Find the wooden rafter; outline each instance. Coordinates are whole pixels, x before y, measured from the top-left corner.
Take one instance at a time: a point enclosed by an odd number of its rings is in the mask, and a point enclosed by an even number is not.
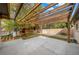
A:
[[[29,15],[31,14],[29,13],[32,13],[37,7],[41,5],[41,3],[36,3],[32,9],[32,10],[27,13],[29,14],[26,14],[23,18],[18,21],[20,21],[24,19]]]
[[[54,13],[59,10],[65,8],[71,4],[67,3],[57,8],[55,8],[55,9],[50,11],[46,13],[41,13],[41,16],[44,16],[49,14]],[[39,16],[39,15],[40,14],[36,15]],[[32,16],[32,18],[33,18],[33,17]]]
[[[40,14],[40,18],[43,18],[48,16],[55,15],[62,12],[70,10],[73,6],[74,5],[71,5],[67,7],[59,10],[50,14],[48,14],[44,16],[41,16]]]
[[[55,9],[48,12],[48,13],[41,13],[41,14],[49,14],[49,13],[53,13],[61,9],[65,8],[65,7],[69,6],[70,4],[67,3]],[[30,20],[33,20],[33,19],[35,20],[34,16],[33,18],[31,18]],[[39,14],[37,14],[38,16]],[[38,12],[39,13],[39,12]],[[24,21],[25,22],[25,21]],[[27,22],[27,21],[26,22]]]
[[[37,24],[41,25],[40,24],[42,25],[47,24],[59,22],[67,22],[67,17],[68,19],[69,14],[65,14],[66,15],[62,15],[62,17],[60,16],[59,18],[59,16],[54,18],[42,21],[34,21],[34,20],[30,22]]]
[[[54,9],[46,13],[41,13],[41,16],[44,16],[55,12],[64,8],[65,8],[70,5],[69,3],[65,3],[65,4],[60,6],[60,7]]]
[[[20,7],[21,4],[19,3],[10,3],[9,5],[9,9],[10,19],[15,19],[16,18],[18,13],[20,13],[18,11]]]
[[[47,18],[42,19],[38,21],[36,21],[36,23],[41,24],[45,24],[45,22],[48,23],[56,21],[60,20],[58,19],[61,18],[59,19],[63,18],[67,18],[68,17],[70,12],[66,12],[66,13],[59,14],[52,17],[53,16],[50,16]],[[57,19],[58,20],[56,20],[56,19]]]
[[[76,3],[73,9],[73,11],[71,15],[69,20],[72,22],[73,20],[74,22],[74,16],[76,16],[78,12],[79,8],[79,3]]]
[[[20,3],[20,5],[16,14],[14,20],[16,20],[16,18],[18,15],[23,5],[23,3]]]
[[[67,8],[67,10],[72,8],[74,6],[72,5],[70,6],[69,6],[65,8],[64,7],[62,11],[61,9],[62,12],[66,10]],[[53,15],[51,14],[48,15],[44,17],[40,15],[39,17],[42,17],[37,20],[44,18],[51,16]],[[60,13],[61,12],[55,12],[53,13],[54,15],[53,16]],[[35,18],[32,18],[32,19],[27,22],[29,22],[35,20]]]
[[[10,9],[10,4],[9,2],[8,7],[9,18],[10,20],[10,11],[9,13]]]
[[[0,16],[1,20],[3,18],[9,18],[8,4],[6,3],[0,3]]]
[[[59,19],[64,20],[62,18],[68,18],[69,14],[69,12],[66,12],[62,14],[58,14],[54,16],[49,16],[49,17],[37,20],[36,19],[31,21],[31,22],[35,23],[39,23],[39,24],[43,23],[44,25],[45,22],[49,22],[48,23],[56,21],[56,18],[57,19]],[[57,20],[58,21],[59,21],[61,20]],[[61,16],[62,16],[63,17],[61,17]],[[66,21],[67,21],[67,20],[66,19]]]
[[[40,10],[31,17],[27,20],[29,20],[34,17],[37,17],[38,15],[46,10],[51,7],[57,4],[58,3],[52,3],[50,4],[46,7]]]

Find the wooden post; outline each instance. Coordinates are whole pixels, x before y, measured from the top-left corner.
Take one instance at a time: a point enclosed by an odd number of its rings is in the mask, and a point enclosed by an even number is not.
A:
[[[68,33],[68,37],[67,40],[69,44],[71,41],[70,29],[71,29],[70,26],[70,20],[68,18],[67,23],[67,31],[68,29],[67,33],[68,31],[67,35]]]
[[[42,34],[42,25],[39,25],[40,29],[40,34]]]

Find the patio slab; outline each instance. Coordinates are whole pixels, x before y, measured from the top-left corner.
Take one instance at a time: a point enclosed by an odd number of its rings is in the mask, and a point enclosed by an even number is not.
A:
[[[37,36],[39,37],[35,37],[30,39],[23,40],[21,39],[10,41],[3,43],[2,44],[2,48],[0,48],[0,55],[79,55],[79,45],[74,43],[68,43],[65,41],[57,40],[59,39],[50,38],[42,36]]]

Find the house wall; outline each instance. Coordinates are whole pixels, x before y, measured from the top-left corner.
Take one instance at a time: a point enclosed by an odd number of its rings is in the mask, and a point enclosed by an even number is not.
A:
[[[78,44],[79,42],[79,21],[77,21],[74,26],[74,31],[73,36],[74,34],[74,39],[77,40]]]
[[[62,31],[64,29],[42,29],[42,34],[46,35],[51,36],[55,35]]]

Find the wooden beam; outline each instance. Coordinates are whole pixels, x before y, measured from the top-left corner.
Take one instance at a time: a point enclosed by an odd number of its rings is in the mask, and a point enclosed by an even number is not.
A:
[[[50,19],[43,21],[34,21],[34,20],[30,22],[37,24],[41,24],[41,25],[53,23],[60,22],[67,22],[67,20],[68,14],[66,15],[55,18]]]
[[[48,12],[48,13],[52,13],[57,11],[63,8],[65,8],[71,4],[67,3],[64,3],[66,4],[59,6],[61,7],[55,8],[55,9]]]
[[[41,3],[36,3],[32,9],[32,10],[27,13],[29,14],[26,14],[23,18],[18,21],[20,21],[24,19],[34,11],[37,7],[41,5]]]
[[[67,40],[69,44],[71,41],[71,23],[74,17],[78,10],[79,4],[77,3],[76,3],[73,9],[73,10],[72,14],[71,12],[68,18],[67,23],[68,35],[68,39]]]
[[[49,16],[41,19],[38,19],[38,18],[32,18],[31,21],[29,21],[29,22],[38,23],[40,24],[43,23],[44,24],[46,22],[48,23],[49,22],[50,23],[50,22],[54,22],[54,21],[60,21],[60,20],[63,20],[63,18],[68,18],[69,14],[72,11],[64,12],[64,13],[56,14],[56,15]],[[57,17],[57,20],[56,20]],[[67,21],[67,20],[66,20]],[[28,22],[28,21],[27,22]]]
[[[61,9],[62,8],[64,8],[70,5],[71,4],[65,4],[61,6],[53,10],[55,11],[52,11],[52,14],[54,12]],[[44,14],[48,14],[49,12],[48,13],[44,13]],[[50,12],[51,12],[51,11],[50,10]]]
[[[53,6],[59,3],[50,3],[48,6],[40,10],[36,13],[31,16],[28,16],[30,17],[23,21],[26,22],[30,20],[35,17],[38,17],[40,13],[44,12],[44,11]]]
[[[49,14],[54,13],[57,11],[62,9],[65,8],[70,5],[69,3],[65,3],[64,5],[59,6],[59,7],[52,10],[46,13],[42,13],[41,16],[44,16]]]
[[[73,11],[70,17],[70,21],[73,22],[75,17],[73,16],[76,16],[78,12],[79,8],[79,3],[76,3],[74,6]]]
[[[8,5],[7,3],[0,3],[0,18],[5,18],[9,19],[9,16]]]
[[[70,13],[72,11],[68,11],[68,12],[61,13],[54,15],[49,16],[44,18],[42,18],[39,20],[37,21],[40,21],[45,20],[51,18],[49,19],[53,18],[64,15]]]
[[[68,37],[67,40],[69,44],[71,41],[71,39],[70,30],[71,32],[70,28],[71,30],[70,25],[70,20],[68,18],[67,23],[68,28],[67,26],[68,33]]]
[[[61,12],[62,13],[69,10],[74,6],[72,5],[71,5],[67,7],[59,10],[50,14],[48,14],[46,15],[45,13],[45,16],[40,15],[39,17],[42,18],[46,17],[44,18],[48,17],[47,16],[59,14]]]
[[[66,11],[66,9],[68,10],[68,9],[71,9],[73,7],[73,5],[67,7],[62,9],[62,10],[59,11],[59,12],[54,12],[55,13],[49,14],[47,16],[45,16],[44,17],[40,15],[39,17],[37,18],[42,19],[42,18],[47,18],[49,16],[53,15],[53,16],[59,14],[60,12]],[[32,21],[35,20],[35,18],[32,18],[31,20],[28,21]],[[38,18],[41,17],[41,18]],[[53,14],[54,14],[54,15]]]
[[[71,4],[67,3],[57,8],[55,8],[55,9],[50,11],[46,13],[42,13],[39,15],[43,16],[54,13],[56,13],[56,11],[60,10],[67,7],[67,6],[71,7],[73,6],[68,6]],[[35,14],[35,16],[36,16],[36,15]],[[37,16],[38,16],[38,15],[37,14]]]
[[[23,3],[20,3],[20,5],[16,14],[14,20],[16,20],[16,18],[18,15],[23,5]]]
[[[68,34],[67,32],[68,36],[67,41],[69,44],[71,41],[71,24],[70,17],[71,13],[70,12],[67,20],[67,26]]]
[[[42,9],[37,13],[33,15],[33,16],[28,19],[29,20],[34,17],[37,17],[38,15],[46,10],[51,7],[57,4],[58,3],[52,3],[50,4],[46,7]]]
[[[9,18],[10,20],[10,3],[8,3],[8,8]]]
[[[53,22],[58,21],[60,19],[64,20],[61,18],[65,18],[63,17],[68,18],[69,14],[69,12],[67,12],[65,13],[59,14],[52,17],[53,16],[46,17],[48,18],[41,19],[35,22],[41,24]]]

